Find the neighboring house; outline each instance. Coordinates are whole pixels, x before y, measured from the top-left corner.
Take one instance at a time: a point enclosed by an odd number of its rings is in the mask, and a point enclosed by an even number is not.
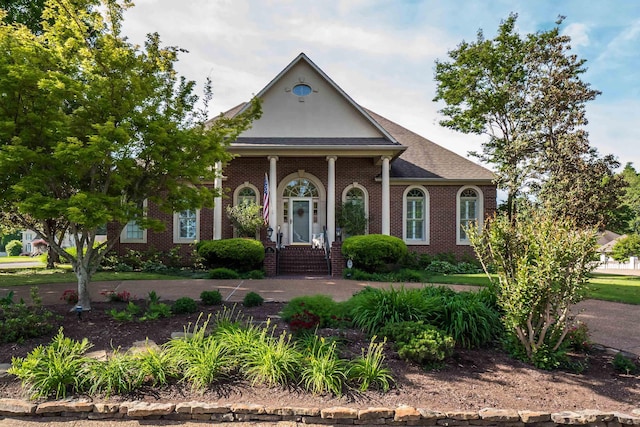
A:
[[[48,245],[46,241],[38,237],[34,230],[22,230],[22,242],[23,254],[27,254],[33,256],[47,252],[48,248]],[[61,246],[66,249],[66,248],[75,247],[75,243],[70,235],[64,235]],[[96,236],[96,241],[98,242],[105,241],[107,237],[105,229]]]
[[[274,231],[272,241],[280,231],[285,248],[310,248],[320,241],[330,247],[338,238],[335,211],[341,202],[362,203],[368,218],[367,233],[392,235],[403,239],[413,252],[434,254],[450,252],[460,256],[473,254],[464,228],[472,224],[480,224],[496,210],[496,189],[492,172],[359,105],[304,54],[300,54],[256,95],[263,101],[263,115],[228,148],[236,157],[225,165],[216,165],[224,175],[213,185],[223,188],[225,197],[217,199],[214,209],[179,212],[172,215],[164,214],[148,205],[148,214],[165,220],[168,228],[160,233],[140,229],[134,222],[127,224],[115,249],[122,253],[128,248],[140,250],[150,247],[165,251],[175,245],[184,245],[183,254],[190,250],[186,244],[205,239],[226,239],[234,236],[234,231],[226,215],[226,207],[247,200],[262,204],[266,175],[269,195],[268,225]],[[241,113],[249,104],[242,104],[225,113],[230,117]],[[325,229],[327,238],[318,239]],[[264,229],[260,237],[267,239]]]

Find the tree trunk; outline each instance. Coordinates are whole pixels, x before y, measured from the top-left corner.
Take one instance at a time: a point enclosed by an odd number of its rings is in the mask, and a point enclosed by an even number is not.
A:
[[[47,253],[47,264],[46,269],[53,269],[55,268],[55,264],[60,262],[60,258],[58,254],[53,250],[50,247]]]
[[[78,282],[78,305],[82,306],[83,311],[91,310],[91,300],[88,287],[91,278],[91,274],[88,268],[80,263],[75,266],[75,271],[77,276]]]

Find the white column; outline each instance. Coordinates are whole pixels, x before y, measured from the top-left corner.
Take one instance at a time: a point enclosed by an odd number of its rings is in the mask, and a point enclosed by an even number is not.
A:
[[[327,194],[327,221],[326,219],[328,245],[331,245],[335,238],[335,198],[335,166],[336,156],[327,156],[326,159],[328,162]]]
[[[276,241],[277,227],[278,222],[277,217],[278,200],[277,195],[277,166],[278,156],[269,156],[268,158],[270,163],[269,178],[269,193],[270,197],[269,204],[270,204],[268,226],[272,228],[273,232],[271,239],[272,241]]]
[[[382,195],[381,199],[382,203],[382,228],[381,232],[385,235],[390,235],[390,185],[389,183],[390,157],[382,157]]]
[[[213,240],[220,240],[222,237],[222,173],[222,166],[221,162],[216,162],[215,166],[216,176],[214,183],[214,188],[218,190],[220,195],[214,199],[214,207],[213,236]]]

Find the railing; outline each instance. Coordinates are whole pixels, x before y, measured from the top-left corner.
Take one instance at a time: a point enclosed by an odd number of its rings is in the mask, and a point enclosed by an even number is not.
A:
[[[326,226],[323,226],[323,247],[325,254],[325,259],[327,263],[327,267],[329,275],[330,276],[332,275],[331,256],[331,250],[328,242]]]
[[[277,277],[280,273],[280,253],[282,246],[282,244],[283,232],[279,231],[276,234],[276,275]],[[277,229],[280,229],[279,225]]]

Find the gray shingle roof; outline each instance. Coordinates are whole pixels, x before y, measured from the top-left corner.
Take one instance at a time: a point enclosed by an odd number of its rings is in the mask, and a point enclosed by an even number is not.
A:
[[[393,161],[390,176],[394,178],[417,178],[463,180],[494,180],[493,172],[431,141],[369,110],[365,111],[384,128],[401,144],[408,148],[399,157]]]

